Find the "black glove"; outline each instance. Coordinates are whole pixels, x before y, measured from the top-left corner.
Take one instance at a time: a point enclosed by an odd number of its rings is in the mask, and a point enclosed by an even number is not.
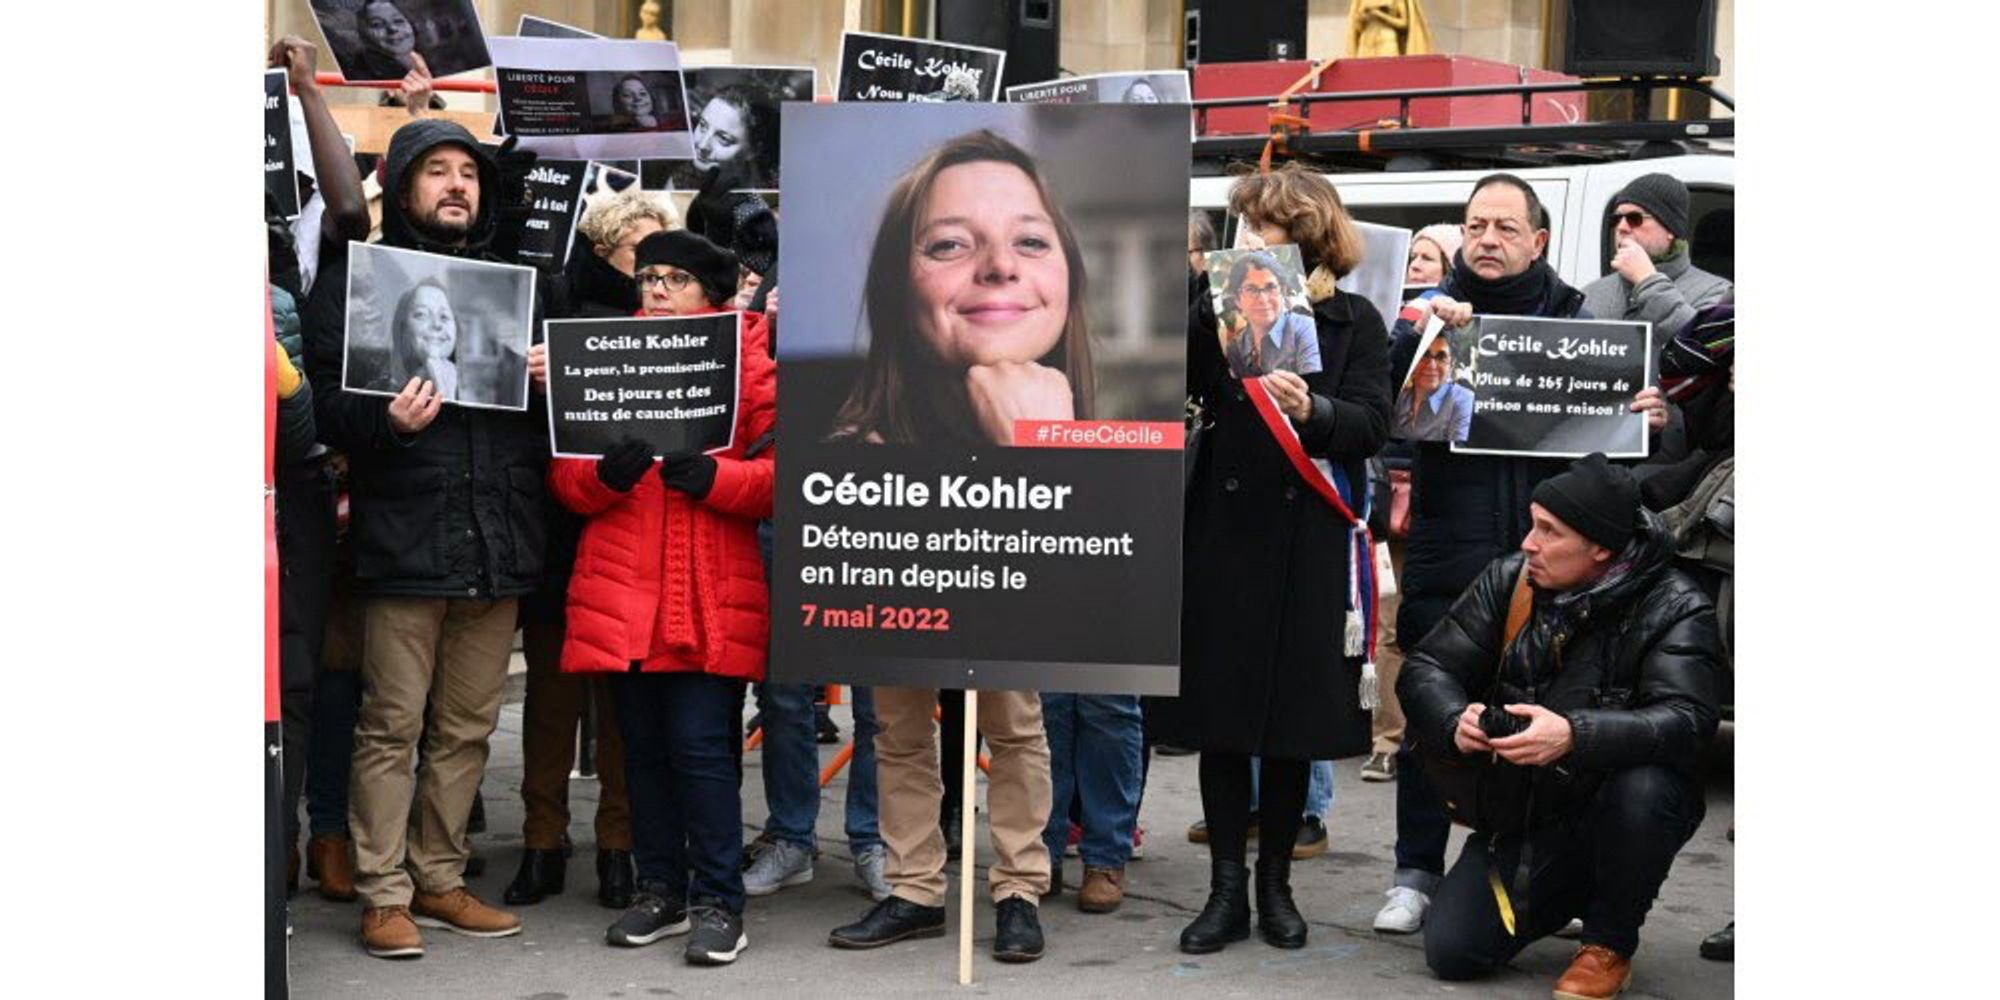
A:
[[[705,498],[712,488],[717,470],[717,462],[707,454],[682,452],[662,456],[659,472],[662,482],[668,487],[682,491],[697,500]]]
[[[746,168],[740,158],[720,164],[705,177],[684,216],[686,228],[723,248],[733,247],[735,240],[735,208],[743,199],[757,199],[755,195],[731,193],[734,189],[746,186]]]
[[[597,476],[604,485],[619,492],[629,492],[645,474],[653,463],[652,446],[636,438],[627,437],[618,442],[599,459],[596,469]]]

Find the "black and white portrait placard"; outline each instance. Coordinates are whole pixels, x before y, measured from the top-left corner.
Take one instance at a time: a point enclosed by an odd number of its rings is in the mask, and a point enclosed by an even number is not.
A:
[[[549,359],[549,413],[552,453],[560,457],[600,457],[623,438],[635,437],[650,443],[656,456],[679,452],[715,452],[732,446],[738,400],[741,312],[691,316],[566,320],[547,323]]]
[[[1461,368],[1458,381],[1470,387],[1473,400],[1469,430],[1464,439],[1451,443],[1454,452],[1575,458],[1599,451],[1612,458],[1644,458],[1648,453],[1648,437],[1644,415],[1629,410],[1634,395],[1651,381],[1651,324],[1643,322],[1550,319],[1478,315],[1468,327],[1447,333]]]
[[[684,69],[691,120],[692,157],[670,164],[664,188],[671,190],[695,191],[719,171],[726,171],[731,191],[775,193],[780,186],[779,123],[784,103],[813,101],[817,72],[809,67],[754,66],[715,66]]]
[[[841,58],[835,94],[838,101],[915,102],[985,102],[998,100],[1006,52],[995,49],[951,44],[894,36],[851,31],[843,33]]]
[[[566,265],[573,231],[579,216],[589,163],[585,161],[540,159],[525,177],[530,208],[515,257],[520,263],[559,270]]]
[[[693,156],[689,118],[678,50],[673,43],[629,40],[516,37],[491,39],[502,126],[525,147],[543,156],[566,159],[683,158]]]
[[[288,221],[300,214],[299,187],[296,179],[290,119],[290,99],[286,71],[275,68],[264,73],[264,174],[266,190],[275,198],[280,214]]]
[[[358,242],[350,247],[342,388],[354,392],[395,395],[415,377],[432,382],[447,404],[515,410],[528,408],[527,353],[533,339],[535,270],[524,266],[465,259]]]
[[[472,0],[310,0],[311,10],[343,77],[351,81],[399,81],[412,69],[411,52],[420,54],[432,77],[440,78],[492,65],[492,59]]]

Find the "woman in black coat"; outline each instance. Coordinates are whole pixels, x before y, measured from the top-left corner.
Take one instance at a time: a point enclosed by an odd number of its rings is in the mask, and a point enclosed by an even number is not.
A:
[[[1232,376],[1219,343],[1214,312],[1202,287],[1191,310],[1188,387],[1209,425],[1196,456],[1185,504],[1182,697],[1164,713],[1162,740],[1199,749],[1201,790],[1213,861],[1211,894],[1206,907],[1180,938],[1183,951],[1208,953],[1249,934],[1246,852],[1252,755],[1261,756],[1260,854],[1257,873],[1259,928],[1266,940],[1279,947],[1303,947],[1307,928],[1290,900],[1290,852],[1300,824],[1312,760],[1362,755],[1370,748],[1369,716],[1359,706],[1360,657],[1343,654],[1349,613],[1368,604],[1367,594],[1350,601],[1350,557],[1372,558],[1353,543],[1352,524],[1300,476],[1250,399],[1253,388]],[[1231,192],[1230,207],[1264,243],[1296,243],[1305,263],[1322,368],[1312,373],[1275,373],[1261,378],[1310,459],[1326,459],[1354,514],[1360,515],[1367,459],[1387,441],[1390,409],[1386,326],[1367,300],[1334,289],[1333,281],[1360,261],[1361,243],[1333,186],[1321,176],[1290,167],[1243,178]]]

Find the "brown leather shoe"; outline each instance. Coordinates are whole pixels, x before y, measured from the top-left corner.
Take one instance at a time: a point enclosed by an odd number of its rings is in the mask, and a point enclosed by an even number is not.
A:
[[[1556,983],[1552,995],[1554,1000],[1611,1000],[1621,993],[1631,976],[1631,961],[1608,948],[1598,945],[1583,945],[1575,954],[1565,972]]]
[[[1091,913],[1107,913],[1115,911],[1121,905],[1124,891],[1125,873],[1124,868],[1099,868],[1086,866],[1083,883],[1078,893],[1078,906],[1081,911]]]
[[[361,936],[364,947],[369,955],[382,958],[417,958],[423,956],[423,946],[420,932],[411,917],[409,908],[404,906],[378,907],[364,908],[361,924]]]
[[[307,846],[307,874],[317,882],[317,892],[326,899],[343,902],[355,900],[354,868],[351,856],[351,841],[344,835],[311,836]]]
[[[469,936],[490,938],[509,936],[521,932],[521,922],[516,915],[486,905],[462,886],[440,894],[417,891],[409,905],[418,925],[446,929]]]

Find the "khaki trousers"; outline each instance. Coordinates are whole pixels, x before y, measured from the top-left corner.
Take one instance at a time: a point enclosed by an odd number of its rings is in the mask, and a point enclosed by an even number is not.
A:
[[[945,786],[939,775],[935,689],[876,687],[874,697],[880,731],[876,740],[881,835],[886,848],[885,876],[895,896],[923,906],[944,906],[949,888],[944,872],[948,849],[938,823]],[[1051,809],[1050,757],[1037,692],[981,691],[978,700],[978,729],[986,738],[991,763],[987,798],[992,844],[998,861],[990,869],[990,892],[993,903],[1015,896],[1036,904],[1050,884],[1051,858],[1042,837]]]
[[[414,889],[440,894],[463,885],[462,870],[471,850],[465,826],[489,754],[488,740],[497,722],[516,621],[516,600],[373,598],[363,610],[362,673],[363,697],[355,733],[350,798],[350,827],[356,850],[356,888],[368,908],[408,904]],[[424,746],[424,766],[413,774],[418,739]]]
[[[557,849],[571,821],[568,803],[569,778],[576,752],[578,726],[587,698],[595,698],[595,759],[600,794],[595,816],[596,849],[631,850],[632,840],[629,804],[625,788],[622,744],[606,678],[597,675],[563,674],[559,664],[565,629],[558,623],[529,622],[523,625],[523,646],[527,669],[523,721],[524,772],[521,789],[525,810],[523,845],[530,849]]]
[[[1400,604],[1402,571],[1405,545],[1403,541],[1389,541],[1389,547],[1394,575],[1399,584],[1395,593],[1382,596],[1378,603],[1376,651],[1377,680],[1380,702],[1372,717],[1373,752],[1393,754],[1397,750],[1404,734],[1405,720],[1395,690],[1404,657],[1397,645],[1395,623]]]

